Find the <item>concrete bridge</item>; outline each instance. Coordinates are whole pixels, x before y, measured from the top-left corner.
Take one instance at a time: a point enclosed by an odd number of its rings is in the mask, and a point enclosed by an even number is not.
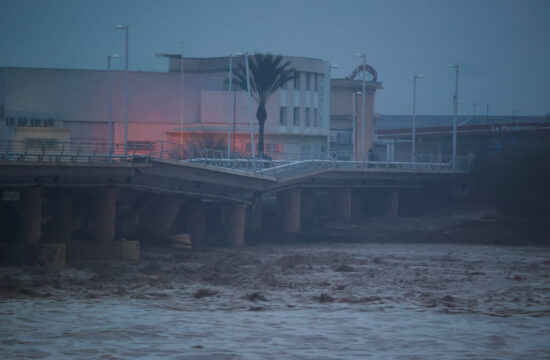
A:
[[[219,225],[225,232],[225,241],[235,246],[243,245],[245,231],[261,231],[261,200],[272,196],[277,199],[282,232],[300,232],[303,207],[311,209],[315,193],[321,191],[328,193],[335,216],[349,222],[369,199],[365,199],[364,189],[376,189],[378,205],[385,216],[398,216],[400,191],[436,183],[450,183],[469,172],[467,164],[454,169],[444,162],[337,161],[329,159],[287,160],[262,160],[245,158],[227,158],[223,152],[185,149],[175,144],[157,142],[150,148],[124,153],[112,151],[104,144],[56,144],[54,148],[34,147],[20,143],[4,143],[4,149],[0,148],[0,188],[3,194],[2,211],[5,226],[10,227],[11,231],[3,231],[18,237],[20,243],[37,246],[43,242],[66,245],[68,257],[117,258],[138,258],[140,244],[135,241],[113,241],[127,236],[125,229],[130,222],[139,233],[153,238],[169,236],[175,227],[190,235],[194,245],[203,242],[209,212],[216,211]],[[15,219],[15,212],[19,220],[12,223],[5,219]]]

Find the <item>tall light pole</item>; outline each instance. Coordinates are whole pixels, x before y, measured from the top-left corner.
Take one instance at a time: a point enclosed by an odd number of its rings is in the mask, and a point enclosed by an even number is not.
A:
[[[111,60],[119,57],[119,54],[107,55],[107,69],[108,75],[107,73],[108,78],[107,83],[108,81],[108,123],[109,145],[109,153],[112,155],[114,151],[113,140],[113,133],[112,114],[112,110],[111,87]]]
[[[416,80],[425,77],[422,75],[418,74],[413,76],[413,106],[412,127],[412,162],[414,163],[416,160]]]
[[[157,57],[164,57],[171,58],[180,59],[180,107],[179,111],[180,129],[180,143],[183,147],[184,143],[184,85],[184,67],[183,40],[181,43],[181,54],[170,54],[158,53],[154,55]]]
[[[365,151],[365,126],[366,122],[365,117],[366,107],[365,103],[366,101],[365,97],[366,77],[365,73],[366,67],[366,54],[364,53],[357,53],[356,55],[357,57],[361,57],[363,59],[362,78],[362,117],[361,130],[362,134],[361,139],[361,152],[364,157]]]
[[[246,73],[247,85],[247,91],[248,95],[247,98],[248,114],[250,129],[251,144],[252,158],[255,158],[255,150],[254,129],[252,119],[251,107],[251,103],[250,98],[251,100],[250,80],[249,67],[248,56],[248,52],[244,52],[245,58]]]
[[[232,89],[232,76],[233,78],[232,69],[232,64],[233,54],[230,54],[229,59],[229,77],[228,98],[228,102],[227,109],[228,113],[227,134],[227,151],[228,157],[230,160],[231,156],[231,106],[231,101],[232,95],[231,97]]]
[[[327,156],[326,159],[328,160],[330,157],[330,138],[331,130],[330,117],[330,113],[328,116],[328,127],[326,152]],[[332,69],[335,69],[341,67],[337,64],[329,64],[329,80],[328,78],[329,84],[329,88],[330,90],[330,86]]]
[[[125,101],[124,124],[124,154],[127,155],[128,151],[128,143],[127,145],[128,139],[128,53],[129,31],[129,25],[116,25],[114,29],[121,30],[125,30]]]
[[[360,92],[354,92],[352,95],[352,139],[353,157],[354,162],[356,159],[356,95],[358,95],[362,93]]]
[[[451,68],[455,68],[456,70],[455,88],[455,92],[453,100],[453,125],[452,146],[452,169],[456,169],[456,148],[457,126],[457,122],[458,100],[458,84],[459,64],[450,64],[449,67]]]

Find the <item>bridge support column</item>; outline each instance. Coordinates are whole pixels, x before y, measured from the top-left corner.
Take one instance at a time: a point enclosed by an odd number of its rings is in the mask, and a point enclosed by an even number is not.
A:
[[[116,204],[116,189],[112,187],[99,189],[95,195],[92,217],[94,218],[95,229],[93,229],[94,239],[100,241],[113,241],[115,236]]]
[[[193,199],[186,202],[185,220],[185,224],[186,232],[190,234],[192,244],[199,244],[203,242],[204,238],[205,224],[206,216],[206,212],[203,204],[200,199]]]
[[[246,210],[246,230],[249,231],[258,232],[262,230],[262,205],[261,200],[258,200],[255,207]]]
[[[355,221],[359,221],[363,216],[363,197],[364,195],[361,189],[355,189],[352,191],[351,206],[351,212],[352,220]]]
[[[318,221],[318,216],[316,212],[316,203],[315,190],[312,188],[303,188],[301,194],[301,224],[305,227],[311,227],[316,225]]]
[[[41,191],[37,186],[32,188],[28,188],[21,191],[21,230],[20,235],[22,243],[29,245],[37,245],[40,243],[41,235],[41,219],[42,215],[41,198]]]
[[[286,190],[277,193],[277,196],[280,200],[280,208],[282,219],[282,231],[284,232],[295,233],[300,231],[301,217],[301,188],[294,188]]]
[[[397,217],[399,214],[399,190],[396,188],[390,188],[392,189],[388,189],[385,211],[385,215],[388,217]]]
[[[141,228],[148,234],[154,236],[165,237],[169,235],[177,215],[183,202],[183,200],[174,196],[164,196],[160,195],[154,197],[141,213],[140,218]]]
[[[51,242],[59,244],[66,244],[71,241],[72,231],[73,210],[72,203],[72,197],[63,190],[59,190],[52,194],[51,203],[52,220],[51,227]]]
[[[224,214],[225,231],[228,242],[233,246],[244,246],[245,217],[246,211],[245,205],[241,204],[230,204],[232,205],[227,205],[223,208]]]
[[[351,221],[352,215],[352,188],[339,188],[335,190],[335,208],[337,217],[342,220],[347,221]]]

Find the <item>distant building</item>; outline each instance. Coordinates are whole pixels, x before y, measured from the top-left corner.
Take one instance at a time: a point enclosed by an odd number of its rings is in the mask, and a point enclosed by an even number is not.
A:
[[[146,148],[151,141],[163,140],[179,143],[182,131],[185,144],[226,149],[228,129],[232,134],[232,148],[234,152],[250,153],[251,147],[246,91],[229,91],[225,81],[228,77],[229,58],[184,58],[183,97],[181,97],[181,58],[171,57],[168,72],[129,71],[129,118],[128,137],[129,147]],[[108,142],[108,121],[107,102],[108,71],[102,70],[83,70],[3,67],[0,71],[0,139],[60,140]],[[267,154],[278,157],[282,154],[298,158],[326,151],[329,132],[330,94],[329,64],[322,60],[299,57],[284,57],[296,71],[296,78],[274,94],[267,104],[268,117],[265,128],[265,148]],[[114,124],[114,142],[123,144],[124,124],[124,71],[111,71],[112,95],[112,117]],[[258,123],[255,117],[257,104],[252,99],[251,114],[256,144],[258,140]],[[243,61],[243,57],[234,57],[234,65]],[[183,107],[183,129],[179,126]],[[228,125],[228,114],[232,119]]]
[[[517,146],[519,148],[550,142],[550,113],[545,116],[473,116],[469,115],[458,116],[457,123],[457,155],[473,155],[479,152],[483,152],[489,155],[498,155],[505,145]],[[384,115],[375,119],[374,125],[375,133],[375,141],[373,149],[391,159],[402,161],[410,159],[412,144],[412,115]],[[449,115],[416,115],[416,153],[420,156],[436,156],[440,160],[452,154],[452,131],[453,117]]]
[[[364,152],[368,152],[371,149],[374,138],[374,129],[373,125],[374,117],[375,94],[376,90],[382,89],[382,85],[378,80],[377,73],[371,66],[367,65],[364,70],[362,65],[355,69],[350,77],[343,79],[331,79],[331,88],[330,151],[334,157],[343,160],[352,160],[354,151],[355,151],[357,161],[364,155],[362,143],[364,138],[365,145]],[[362,80],[357,78],[365,75],[365,128],[363,132],[362,128]]]

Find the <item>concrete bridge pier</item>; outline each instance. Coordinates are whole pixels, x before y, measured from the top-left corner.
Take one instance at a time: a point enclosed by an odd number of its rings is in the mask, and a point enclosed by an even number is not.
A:
[[[190,235],[192,244],[201,244],[204,240],[205,227],[206,217],[206,210],[204,205],[200,199],[192,199],[186,202],[185,213],[185,224],[186,232]]]
[[[284,190],[277,193],[278,200],[279,200],[282,222],[282,232],[295,233],[300,231],[301,219],[301,188],[292,188],[290,189]]]
[[[95,228],[93,229],[94,239],[98,241],[113,241],[115,236],[116,226],[115,228],[116,214],[116,189],[112,187],[97,189],[95,196],[93,206],[92,215],[94,220]]]
[[[385,210],[385,216],[390,217],[397,217],[399,214],[399,189],[397,188],[391,188],[387,190],[387,194]]]
[[[37,187],[30,187],[32,188],[27,188],[21,191],[20,203],[21,225],[20,238],[23,243],[27,245],[39,245],[41,238],[41,227],[42,207],[41,203],[42,197],[41,189]]]
[[[223,207],[223,216],[225,228],[226,237],[229,243],[233,246],[243,246],[244,244],[245,221],[246,207],[244,204],[228,204]]]
[[[184,200],[175,196],[170,196],[156,195],[155,197],[151,196],[150,200],[141,212],[139,216],[140,226],[148,235],[161,237],[165,237],[169,235],[175,220],[181,207],[184,202]]]
[[[246,210],[246,221],[245,219],[246,224],[245,226],[247,231],[257,232],[262,231],[262,205],[261,200],[258,200],[255,206],[251,207]]]
[[[315,189],[311,188],[303,188],[301,194],[301,225],[305,227],[312,227],[318,224],[319,217],[317,209],[316,198],[316,193]]]
[[[351,221],[352,217],[352,188],[337,188],[334,192],[334,200],[336,214],[339,219],[346,221]]]
[[[71,195],[63,190],[56,190],[50,197],[52,219],[51,228],[51,242],[56,243],[67,244],[71,241],[72,235],[73,207]]]
[[[351,202],[351,213],[352,221],[360,221],[363,217],[363,197],[364,195],[361,189],[353,189],[352,193]]]

